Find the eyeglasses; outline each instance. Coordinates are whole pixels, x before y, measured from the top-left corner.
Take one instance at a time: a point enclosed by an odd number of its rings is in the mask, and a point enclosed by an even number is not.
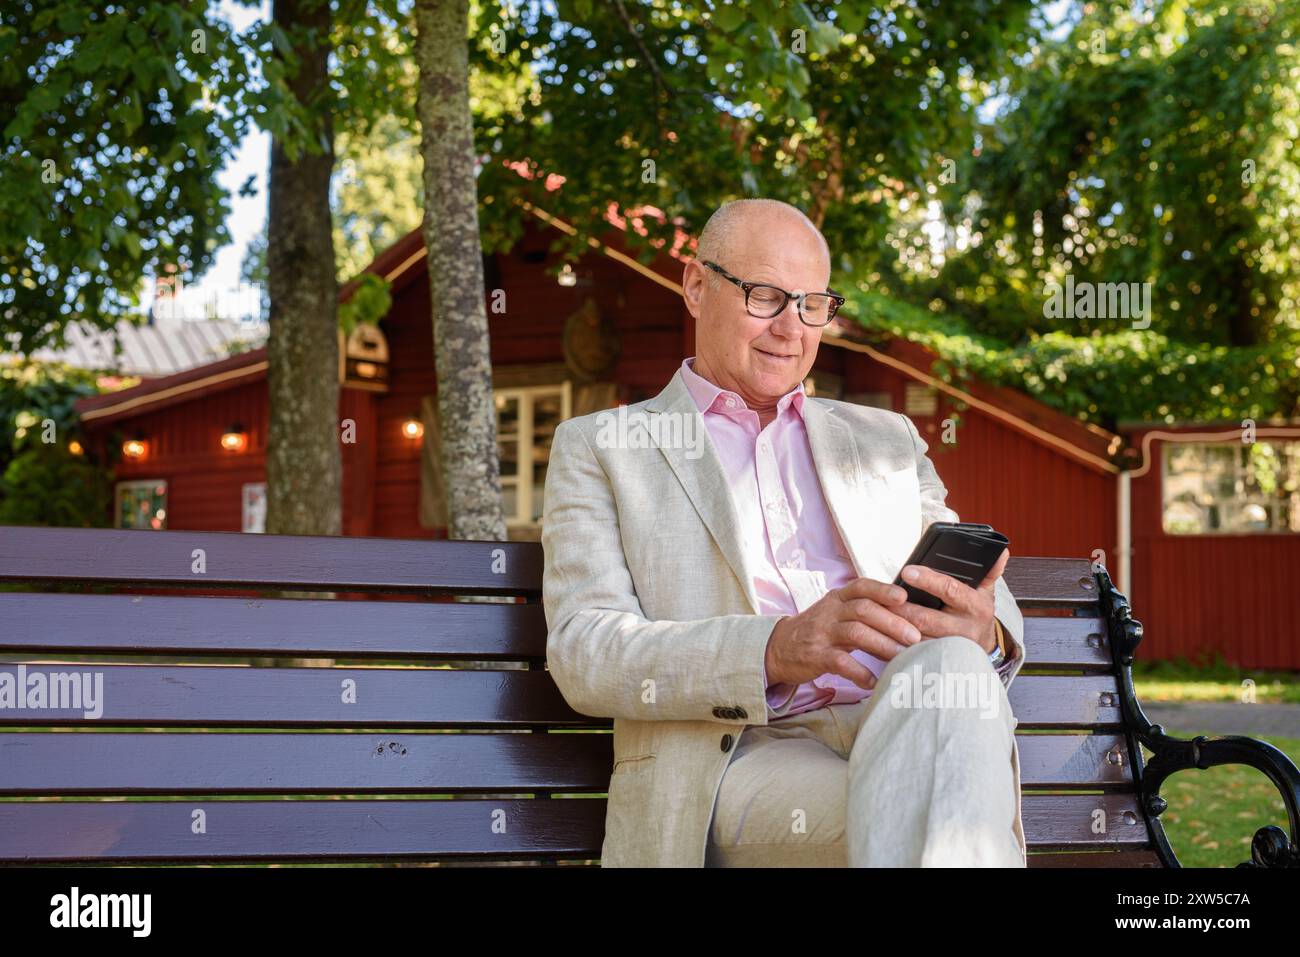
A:
[[[832,292],[795,294],[772,285],[742,281],[714,262],[702,260],[702,264],[745,291],[747,312],[755,318],[774,318],[782,312],[790,300],[796,300],[800,320],[811,327],[824,326],[834,318],[838,309],[845,303],[846,298]]]

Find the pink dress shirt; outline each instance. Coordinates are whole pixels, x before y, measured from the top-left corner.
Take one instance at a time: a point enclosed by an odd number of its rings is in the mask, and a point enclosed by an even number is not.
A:
[[[758,570],[754,583],[761,615],[794,615],[804,611],[832,589],[841,587],[859,577],[838,532],[818,478],[802,413],[806,394],[802,383],[778,400],[776,417],[760,430],[759,417],[736,393],[723,390],[694,372],[692,356],[682,362],[682,377],[703,417],[708,434],[726,474],[750,560]],[[787,683],[766,684],[769,721],[830,705],[858,702],[872,695],[848,679],[830,672],[795,687]],[[856,648],[849,653],[878,677],[888,663]],[[1008,642],[1008,660],[998,669],[1005,683],[1013,652]]]
[[[736,393],[725,391],[694,372],[692,356],[682,363],[682,378],[703,415],[705,425],[726,474],[747,548],[758,572],[754,583],[761,615],[794,615],[806,610],[830,590],[848,584],[858,576],[832,518],[818,478],[801,411],[806,395],[802,383],[777,401],[777,416],[760,431],[759,418]],[[833,704],[858,702],[872,694],[838,674],[827,673],[796,687],[784,682],[766,686],[770,720]],[[887,663],[857,648],[850,653],[878,677]]]

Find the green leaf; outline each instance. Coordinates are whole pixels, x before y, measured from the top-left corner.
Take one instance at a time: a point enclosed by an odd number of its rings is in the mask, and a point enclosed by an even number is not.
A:
[[[747,20],[745,9],[737,5],[725,4],[717,7],[712,14],[713,21],[725,32],[733,32],[740,28]]]

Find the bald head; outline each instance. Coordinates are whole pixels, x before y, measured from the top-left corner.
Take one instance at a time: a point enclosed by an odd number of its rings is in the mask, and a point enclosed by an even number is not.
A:
[[[763,198],[750,198],[730,201],[719,207],[711,216],[704,227],[697,244],[697,257],[701,260],[724,262],[734,259],[737,253],[743,253],[747,240],[758,232],[768,233],[779,231],[792,232],[799,238],[812,237],[822,250],[828,273],[830,266],[830,253],[828,244],[817,226],[798,208],[782,201]],[[716,274],[710,273],[710,283],[714,285],[722,279]]]
[[[746,289],[770,285],[792,296],[827,291],[831,265],[828,245],[816,226],[796,207],[771,199],[744,199],[726,203],[711,216],[699,238],[695,258],[683,267],[683,298],[694,320],[696,344],[695,371],[713,384],[738,394],[764,425],[774,416],[778,400],[804,380],[815,360],[823,326],[804,322],[796,298],[787,298],[785,306],[776,314],[757,306],[752,313]],[[735,281],[728,281],[705,262],[724,269]]]

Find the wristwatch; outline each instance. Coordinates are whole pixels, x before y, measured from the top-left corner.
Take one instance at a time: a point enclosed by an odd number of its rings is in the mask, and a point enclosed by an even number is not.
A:
[[[997,639],[995,647],[989,654],[990,660],[992,665],[995,669],[1001,666],[1005,661],[1005,655],[1002,647],[1004,639],[1002,627],[999,621],[995,617],[994,621]]]

